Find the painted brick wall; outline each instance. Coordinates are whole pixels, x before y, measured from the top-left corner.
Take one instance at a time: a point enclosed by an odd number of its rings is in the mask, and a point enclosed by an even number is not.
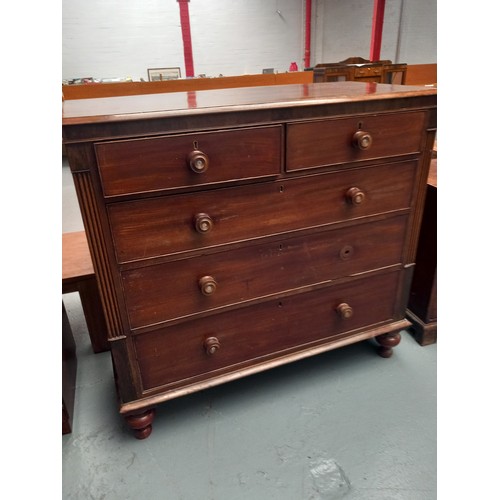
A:
[[[358,56],[369,59],[370,51],[373,10],[373,0],[315,0],[316,11],[314,21],[313,51],[315,63],[340,61],[352,56]],[[437,46],[436,0],[386,0],[381,51],[380,59],[388,59],[394,62],[404,62],[410,64],[428,64],[437,62],[436,46]]]
[[[410,64],[425,64],[437,62],[437,0],[404,0],[404,7],[401,19],[401,30],[399,58],[401,62],[407,62]]]
[[[128,77],[147,80],[147,68],[179,66],[185,77],[184,60],[178,1],[172,0],[62,0],[62,75],[64,79],[92,76],[98,78]],[[191,0],[189,4],[195,75],[223,76],[261,73],[263,68],[273,68],[280,72],[287,71],[291,62],[296,61],[300,70],[303,66],[304,44],[304,0]],[[369,57],[373,4],[371,0],[313,0],[311,65],[321,62],[335,62],[350,56]],[[436,0],[386,0],[386,8],[381,57],[407,63],[436,63]]]
[[[154,67],[177,66],[183,67],[183,54],[178,3],[172,0],[63,0],[62,11],[62,78],[72,78],[92,76],[97,78],[130,77],[137,81],[141,77],[147,79],[147,68]]]
[[[303,0],[225,0],[218,2],[211,0],[192,0],[190,4],[195,72],[210,75],[221,73],[226,76],[231,75],[261,73],[263,68],[274,68],[280,72],[286,72],[293,60],[301,68],[303,55]]]

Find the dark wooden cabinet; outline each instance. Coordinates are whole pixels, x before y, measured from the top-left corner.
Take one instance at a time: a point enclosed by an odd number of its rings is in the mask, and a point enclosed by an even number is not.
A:
[[[427,177],[436,124],[436,89],[350,82],[266,87],[69,101],[64,102],[63,137],[75,183],[106,317],[120,410],[139,439],[150,435],[155,406],[177,397],[359,341],[376,338],[381,356],[389,357],[400,339],[398,331],[410,325],[405,316],[414,266]]]
[[[416,265],[410,293],[407,315],[412,324],[410,330],[419,344],[423,346],[433,344],[437,341],[437,159],[432,159],[427,186],[425,203],[416,257]]]

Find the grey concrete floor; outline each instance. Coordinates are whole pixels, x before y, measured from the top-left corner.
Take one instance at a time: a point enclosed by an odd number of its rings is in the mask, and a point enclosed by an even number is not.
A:
[[[372,341],[366,341],[175,400],[158,407],[151,436],[142,442],[134,438],[118,413],[111,362],[109,353],[93,354],[78,294],[68,294],[63,297],[77,346],[78,365],[75,410],[72,433],[62,437],[62,499],[149,500],[364,500],[432,500],[437,498],[436,345],[420,347],[408,332],[402,332],[402,340],[391,359],[377,357]],[[83,229],[68,165],[63,159],[63,232]]]

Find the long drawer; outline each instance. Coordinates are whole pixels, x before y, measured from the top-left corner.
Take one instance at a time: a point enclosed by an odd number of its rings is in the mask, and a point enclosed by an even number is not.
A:
[[[117,262],[123,263],[196,249],[200,249],[323,225],[409,208],[412,200],[412,185],[417,164],[415,160],[318,175],[314,179],[306,177],[179,195],[174,195],[145,200],[115,203],[108,206],[108,214],[115,247]]]
[[[400,272],[390,272],[366,279],[359,279],[343,285],[295,295],[216,315],[182,323],[174,326],[136,335],[134,339],[136,355],[144,391],[158,387],[188,382],[191,378],[234,370],[247,363],[288,351],[298,350],[309,344],[328,338],[343,337],[351,331],[374,324],[394,319],[395,301]]]
[[[287,126],[286,170],[291,171],[326,166],[335,164],[348,163],[420,152],[421,146],[421,134],[426,116],[426,112],[405,112],[407,113],[373,115],[325,120],[293,124]]]
[[[202,185],[215,182],[257,178],[279,175],[281,167],[281,126],[270,126],[214,132],[203,132],[163,137],[112,141],[95,144],[95,148],[104,197]]]
[[[324,231],[312,235],[283,239],[277,242],[249,246],[225,252],[220,252],[193,259],[184,259],[122,272],[123,287],[131,326],[134,329],[214,309],[280,293],[285,291],[327,282],[339,278],[401,263],[407,216],[397,216],[386,220],[335,230]]]

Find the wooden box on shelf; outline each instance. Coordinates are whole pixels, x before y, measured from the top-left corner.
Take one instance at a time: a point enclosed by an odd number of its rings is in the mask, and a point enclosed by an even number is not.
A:
[[[393,63],[389,60],[370,61],[360,57],[352,57],[336,63],[329,63],[317,64],[313,70],[314,74],[313,79],[317,82],[357,81],[396,84],[405,84],[407,68],[407,63]]]

